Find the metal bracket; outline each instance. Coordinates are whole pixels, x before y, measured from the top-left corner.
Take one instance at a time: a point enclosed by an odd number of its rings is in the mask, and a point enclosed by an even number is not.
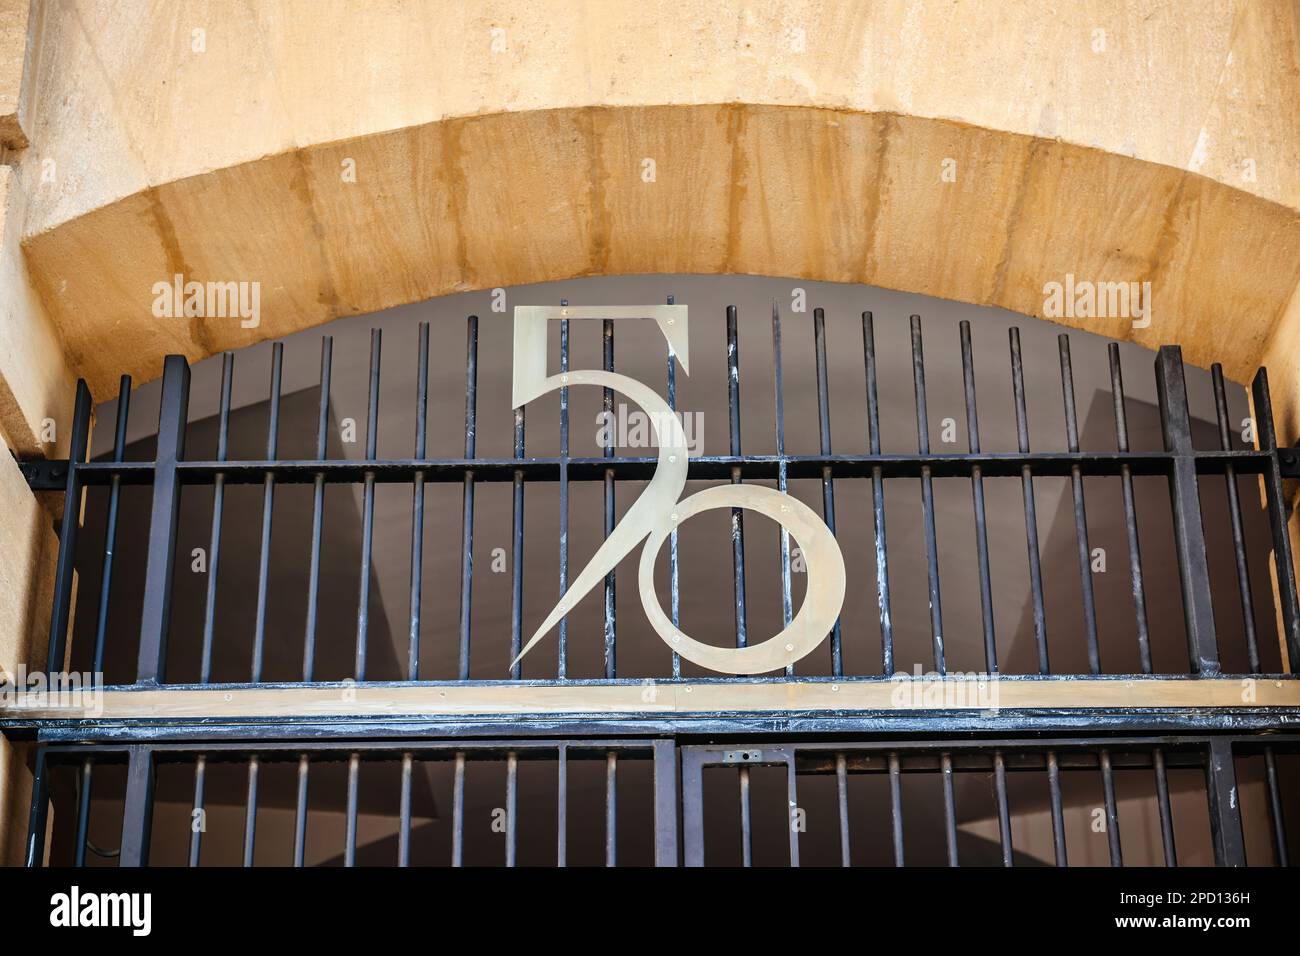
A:
[[[69,459],[18,459],[17,463],[22,474],[32,491],[65,491],[67,483]]]
[[[733,750],[725,751],[723,755],[723,764],[752,764],[761,763],[763,759],[763,751],[754,749],[748,749],[746,750]]]
[[[1279,447],[1278,454],[1281,478],[1300,478],[1300,447]]]

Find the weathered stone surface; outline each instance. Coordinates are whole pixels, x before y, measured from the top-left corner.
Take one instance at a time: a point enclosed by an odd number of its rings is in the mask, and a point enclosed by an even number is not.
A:
[[[75,381],[60,337],[32,283],[20,243],[21,192],[10,167],[0,165],[0,434],[9,448],[20,454],[55,457],[67,455]],[[52,435],[44,423],[53,425]]]
[[[58,551],[58,540],[53,530],[51,513],[33,496],[11,455],[0,453],[0,679],[17,673],[21,664],[30,671],[44,669],[53,595],[54,567]],[[0,737],[0,865],[22,865],[32,780],[27,761],[30,746]]]
[[[32,774],[27,765],[27,756],[33,744],[13,742],[0,735],[0,866],[19,866],[23,864],[31,796]]]
[[[0,149],[24,149],[30,143],[24,128],[27,112],[22,82],[29,23],[30,0],[0,0]]]
[[[771,7],[699,0],[664,6],[630,3],[581,4],[565,0],[402,3],[349,0],[323,5],[304,0],[264,0],[255,5],[131,0],[39,5],[33,137],[43,154],[74,164],[68,175],[84,179],[40,197],[32,228],[40,232],[141,189],[303,147],[460,117],[546,109],[735,103],[800,106],[949,119],[970,125],[1062,141],[1181,169],[1194,161],[1203,173],[1295,209],[1300,193],[1300,118],[1294,105],[1295,6],[1282,0],[1173,6],[1147,0],[1093,3],[983,0],[864,3],[796,0]],[[1256,158],[1256,180],[1242,178],[1241,159]]]
[[[1300,221],[1294,212],[1198,175],[1067,144],[981,130],[944,121],[787,107],[697,106],[504,113],[390,132],[363,140],[308,148],[152,188],[27,239],[27,252],[37,285],[61,328],[73,364],[103,396],[123,370],[144,381],[158,374],[167,351],[196,359],[335,318],[465,289],[512,285],[580,275],[666,271],[777,274],[875,284],[1042,315],[1044,283],[1071,274],[1094,281],[1152,281],[1155,321],[1137,335],[1123,319],[1075,320],[1073,324],[1151,345],[1178,341],[1194,364],[1222,357],[1233,379],[1251,375],[1300,275]],[[236,318],[154,318],[152,287],[178,274],[194,279],[261,283],[261,325],[245,330]],[[956,159],[957,182],[941,182],[941,162]],[[356,163],[357,183],[340,181],[343,160]],[[642,180],[642,160],[654,159],[655,181]],[[1222,330],[1229,328],[1234,347],[1225,355]]]
[[[0,670],[14,675],[19,665],[26,665],[30,671],[44,667],[52,600],[53,570],[59,544],[49,514],[36,499],[10,456],[0,454],[0,557],[0,656]]]
[[[22,664],[29,670],[44,669],[53,591],[54,564],[57,558],[58,541],[52,527],[51,516],[32,494],[11,456],[0,453],[0,670],[15,675]],[[18,865],[22,862],[23,840],[26,833],[32,776],[26,764],[27,747],[0,737],[0,865]]]
[[[1154,3],[791,3],[767,10],[706,1],[663,7],[618,3],[332,4],[306,15],[296,0],[242,6],[138,1],[127,6],[89,3],[40,7],[32,121],[37,146],[17,166],[30,202],[23,235],[33,275],[76,367],[102,396],[123,369],[147,380],[170,350],[195,358],[342,316],[459,290],[589,274],[666,271],[780,274],[882,285],[1040,314],[1045,281],[1152,281],[1155,322],[1134,337],[1148,345],[1178,341],[1193,363],[1224,356],[1223,329],[1233,329],[1227,373],[1248,378],[1277,327],[1300,272],[1300,126],[1294,6],[1275,1],[1172,8]],[[261,282],[263,323],[248,331],[231,319],[155,319],[151,287],[178,273],[198,280]],[[1128,338],[1129,324],[1108,319],[1074,323]],[[58,170],[53,183],[38,179],[46,159]],[[941,178],[944,160],[955,161],[956,182]]]

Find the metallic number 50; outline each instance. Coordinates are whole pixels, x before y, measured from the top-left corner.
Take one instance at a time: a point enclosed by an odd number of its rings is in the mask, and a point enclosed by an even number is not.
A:
[[[658,461],[653,478],[518,655],[522,657],[646,537],[638,572],[640,598],[651,625],[676,654],[708,669],[730,674],[757,674],[782,669],[810,653],[830,632],[843,604],[847,577],[842,556],[831,531],[812,510],[788,494],[756,485],[726,485],[710,488],[679,501],[687,478],[688,454],[684,432],[677,417],[656,391],[630,377],[601,370],[575,370],[547,376],[547,321],[568,318],[654,319],[685,372],[689,375],[689,343],[686,305],[640,307],[515,307],[514,324],[512,405],[516,408],[564,386],[589,385],[608,387],[624,395],[649,415],[658,448]],[[803,603],[786,629],[762,643],[738,649],[699,642],[680,631],[663,611],[654,589],[654,562],[664,540],[678,524],[703,511],[738,507],[754,510],[781,524],[799,544],[806,565],[807,589]]]

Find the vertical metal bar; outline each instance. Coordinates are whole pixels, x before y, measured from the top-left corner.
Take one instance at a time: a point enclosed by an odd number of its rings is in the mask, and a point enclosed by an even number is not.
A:
[[[613,750],[606,753],[606,795],[605,804],[606,808],[605,829],[605,867],[613,867],[617,865],[617,755]]]
[[[873,520],[877,594],[882,643],[883,675],[890,676],[894,670],[892,630],[886,539],[884,490],[882,469],[878,466],[872,466]],[[881,455],[880,427],[877,382],[877,373],[872,312],[864,311],[862,315],[868,418],[869,446],[871,455]]]
[[[1225,465],[1225,480],[1234,553],[1250,672],[1259,673],[1260,667],[1249,569],[1235,467],[1228,461]],[[1223,451],[1231,450],[1226,393],[1221,363],[1214,363],[1211,368],[1220,446]]]
[[[1285,823],[1274,750],[1271,746],[1265,746],[1264,753],[1269,800],[1269,810],[1273,826],[1276,860],[1277,865],[1281,867],[1289,867],[1288,849]]]
[[[669,536],[670,589],[671,619],[675,627],[680,625],[680,603],[678,533],[675,525]],[[676,395],[675,355],[670,343],[667,347],[667,380],[666,389],[668,407],[676,414]],[[672,652],[672,675],[674,679],[681,677],[681,660],[679,654]],[[671,305],[675,304],[675,297],[670,294],[667,298],[667,304]]]
[[[74,867],[84,867],[90,814],[93,773],[93,757],[87,756],[84,760],[79,771],[78,811],[74,855]]]
[[[249,757],[248,768],[244,846],[243,853],[243,867],[253,867],[258,795],[259,771],[260,767],[258,755],[254,754]]]
[[[1157,805],[1159,813],[1165,864],[1168,868],[1177,866],[1177,862],[1167,774],[1163,750],[1157,746],[1153,751],[1153,758],[1157,795]]]
[[[656,867],[674,867],[678,865],[678,784],[677,751],[675,741],[668,739],[660,739],[653,742],[653,776],[654,794],[655,862]]]
[[[1271,453],[1263,478],[1273,545],[1274,571],[1283,632],[1281,639],[1287,660],[1282,663],[1288,673],[1300,673],[1300,599],[1297,595],[1297,580],[1288,531],[1289,510],[1283,493],[1281,476],[1276,453],[1278,445],[1266,370],[1260,368],[1251,384],[1258,448]]]
[[[741,456],[741,408],[740,404],[737,311],[735,305],[726,307],[729,431],[729,449],[731,457]],[[736,642],[737,647],[745,647],[747,643],[747,629],[743,509],[734,507],[731,511],[731,536],[733,547],[733,590],[735,606]],[[741,469],[733,466],[731,470],[731,481],[732,485],[741,483]]]
[[[748,767],[742,765],[738,772],[738,777],[741,819],[742,855],[742,867],[752,867],[752,825],[751,802],[751,775]]]
[[[787,493],[788,487],[784,429],[784,406],[782,364],[782,344],[780,314],[777,302],[772,300],[772,322],[774,369],[776,448],[778,462],[778,490],[782,493]],[[780,543],[782,596],[782,618],[784,626],[789,627],[793,616],[792,599],[792,588],[789,534],[783,524],[779,533]],[[793,676],[795,667],[791,664],[785,668],[786,676]]]
[[[565,385],[560,388],[560,470],[559,493],[560,497],[559,534],[559,591],[561,599],[568,591],[569,473],[569,387]],[[567,647],[568,625],[567,614],[559,620],[557,644],[557,678],[567,679]],[[561,374],[567,373],[569,366],[569,319],[561,319],[560,324],[560,364]],[[567,306],[568,300],[562,300],[562,305]]]
[[[1108,750],[1102,749],[1099,754],[1106,818],[1106,829],[1108,840],[1111,867],[1123,867],[1117,806],[1111,757]]]
[[[190,376],[190,370],[184,356],[169,355],[165,357],[162,388],[146,571],[137,672],[137,682],[154,684],[162,681],[165,671],[166,637],[169,625],[172,579],[181,488],[176,465],[184,451]],[[69,512],[75,514],[79,498],[69,497],[65,506],[65,531]]]
[[[358,614],[355,678],[359,682],[365,679],[367,652],[373,535],[375,484],[375,473],[369,470],[364,476],[362,547],[360,569],[360,592]],[[371,339],[367,429],[367,461],[373,461],[377,456],[377,438],[382,330],[371,329]]]
[[[926,463],[921,470],[921,493],[927,553],[928,594],[932,633],[935,669],[940,676],[946,673],[939,578],[937,536],[931,467]],[[925,456],[930,454],[921,325],[919,315],[912,315],[910,319],[913,373],[919,454]]]
[[[506,867],[513,867],[517,866],[517,815],[518,793],[518,760],[516,752],[510,750],[507,754],[506,808]]]
[[[800,837],[804,824],[804,813],[798,804],[796,761],[796,751],[791,748],[787,765],[787,827],[789,834],[789,861],[792,868],[800,867]]]
[[[995,792],[997,802],[999,822],[999,830],[1003,867],[1010,867],[1014,865],[1011,826],[1007,788],[1005,761],[1001,751],[995,751],[993,759]]]
[[[324,474],[318,471],[313,480],[313,512],[307,612],[304,645],[303,680],[309,682],[313,680],[320,580],[320,566],[323,531]],[[322,336],[319,410],[317,436],[317,460],[324,460],[327,452],[332,356],[332,336]]]
[[[518,681],[522,676],[522,664],[518,659],[522,645],[523,580],[524,530],[524,472],[517,468],[513,475],[512,493],[512,608],[510,652],[512,662],[511,678]],[[514,458],[521,461],[525,456],[525,408],[514,409]]]
[[[1047,675],[1050,671],[1046,630],[1043,587],[1036,513],[1036,505],[1031,468],[1027,464],[1022,467],[1022,481],[1029,571],[1033,606],[1034,629],[1039,661],[1039,673]],[[1019,453],[1028,454],[1030,449],[1022,358],[1018,328],[1012,327],[1009,331],[1010,356]]]
[[[346,868],[355,866],[357,838],[357,824],[360,756],[356,751],[349,756],[347,791],[345,861]]]
[[[219,576],[221,536],[224,507],[225,473],[217,473],[213,479],[213,502],[209,552],[208,551],[204,626],[200,667],[200,683],[208,683],[211,679],[212,657],[214,645],[216,601]],[[222,374],[219,407],[217,461],[225,461],[228,453],[229,423],[233,382],[234,354],[226,351],[222,357]]]
[[[463,867],[464,826],[464,808],[466,757],[464,752],[456,752],[454,760],[453,800],[452,841],[452,867]]]
[[[1231,739],[1215,737],[1209,743],[1205,768],[1212,843],[1217,866],[1244,866],[1246,862],[1235,765]]]
[[[688,867],[700,867],[704,865],[704,853],[702,783],[702,752],[695,748],[684,748],[681,753],[682,799],[682,829],[684,865]]]
[[[558,748],[557,759],[557,867],[567,867],[567,840],[568,778],[568,744],[561,743]]]
[[[274,474],[269,472],[264,477],[264,495],[262,517],[256,619],[251,668],[251,682],[260,683],[262,678],[268,593],[269,589],[269,569],[273,512]],[[267,443],[267,460],[273,460],[277,458],[280,402],[282,382],[283,348],[282,343],[276,342],[272,348],[271,382],[269,401],[269,421]]]
[[[889,753],[888,762],[891,808],[891,831],[895,866],[901,868],[904,864],[904,846],[902,820],[902,807],[900,765],[897,753]]]
[[[71,612],[75,565],[76,542],[80,526],[82,491],[83,485],[78,466],[86,461],[93,403],[90,391],[83,380],[78,380],[70,440],[70,460],[65,486],[64,508],[59,537],[60,545],[56,566],[54,596],[47,652],[46,669],[51,672],[63,670]],[[147,613],[150,607],[146,600],[145,608]],[[181,427],[183,436],[184,421],[182,417]],[[159,442],[164,441],[160,430]]]
[[[34,762],[34,768],[24,865],[28,868],[44,867],[45,857],[45,844],[49,806],[49,791],[47,747],[43,745],[37,745]]]
[[[462,529],[462,551],[459,668],[459,680],[468,680],[470,672],[470,647],[472,611],[473,537],[475,492],[474,473],[471,468],[464,474]],[[467,322],[467,364],[465,430],[465,457],[472,460],[475,456],[476,440],[476,411],[478,316],[470,315]]]
[[[998,669],[985,506],[985,499],[981,467],[975,464],[972,468],[972,491],[976,531],[977,559],[980,580],[981,614],[987,671],[995,674]],[[969,321],[962,320],[959,326],[969,450],[970,454],[980,454],[980,444],[972,345]]]
[[[1055,752],[1049,751],[1046,756],[1052,821],[1055,862],[1058,867],[1064,867],[1068,865],[1067,849],[1066,845],[1059,765]]]
[[[837,753],[836,758],[836,770],[841,860],[841,865],[846,868],[851,865],[849,810],[848,803],[847,780],[847,761],[844,753]]]
[[[1181,353],[1177,346],[1161,346],[1156,362],[1156,377],[1165,447],[1174,456],[1171,464],[1170,491],[1183,606],[1192,673],[1207,676],[1218,675],[1220,668],[1210,592],[1207,584],[1210,580],[1200,506],[1195,458]]]
[[[1131,578],[1131,591],[1134,603],[1140,658],[1143,673],[1152,673],[1152,666],[1146,605],[1141,562],[1131,467],[1124,463],[1121,467],[1121,479]],[[1114,415],[1118,452],[1129,452],[1129,446],[1123,381],[1118,343],[1110,343],[1108,347]]]
[[[820,454],[829,457],[832,453],[824,310],[820,308],[814,308],[814,338],[817,386]],[[835,516],[834,479],[831,466],[825,464],[822,469],[823,518],[832,535],[836,533]],[[837,616],[831,636],[832,676],[842,676],[843,668],[841,619]]]
[[[607,679],[614,679],[616,675],[616,606],[615,571],[612,567],[605,576],[604,587],[604,674]],[[612,466],[604,471],[604,532],[606,539],[612,532],[616,522],[616,509],[614,472]],[[610,388],[603,388],[603,410],[605,417],[606,433],[609,440],[602,451],[607,459],[615,457],[614,424],[614,391]],[[614,322],[606,318],[602,324],[602,343],[603,369],[608,372],[614,372]]]
[[[1091,673],[1099,675],[1101,667],[1096,620],[1095,599],[1091,568],[1091,553],[1088,535],[1084,490],[1081,468],[1074,464],[1071,468],[1071,483],[1085,631]],[[1079,450],[1079,440],[1069,341],[1067,334],[1059,334],[1058,343],[1068,451],[1076,454]]]
[[[941,772],[942,776],[947,854],[948,867],[959,867],[956,820],[954,786],[952,762],[950,754],[944,753],[941,757]]]
[[[206,754],[198,754],[195,761],[194,792],[190,825],[191,832],[188,863],[189,867],[199,867],[201,862],[201,838],[206,829],[205,791],[206,779]]]
[[[298,764],[297,787],[295,811],[295,831],[293,865],[301,868],[305,862],[305,846],[307,825],[308,805],[309,756],[305,753],[300,755]]]
[[[148,861],[153,805],[154,771],[152,753],[149,747],[144,745],[128,746],[128,765],[119,861],[119,867],[145,867]]]
[[[411,566],[410,579],[408,657],[408,680],[418,680],[420,657],[420,643],[425,497],[425,472],[417,469],[413,480]],[[419,326],[419,338],[417,368],[417,396],[415,458],[423,461],[426,454],[427,424],[429,324],[423,321]]]
[[[410,867],[412,774],[413,768],[413,755],[409,752],[402,754],[399,815],[399,836],[398,863],[399,867]]]
[[[92,672],[102,674],[111,589],[121,483],[121,475],[113,474],[111,484],[105,534],[105,548],[102,565],[101,583]],[[131,379],[130,375],[123,375],[120,380],[113,451],[113,462],[121,462],[124,456],[130,399]]]

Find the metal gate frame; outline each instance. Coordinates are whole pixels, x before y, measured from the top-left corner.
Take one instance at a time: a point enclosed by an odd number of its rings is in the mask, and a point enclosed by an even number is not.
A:
[[[633,754],[652,759],[655,866],[705,866],[704,769],[714,767],[735,767],[740,781],[742,842],[746,866],[750,863],[749,767],[784,766],[788,806],[798,808],[799,761],[818,761],[837,778],[842,863],[851,863],[847,781],[851,773],[886,772],[890,780],[891,830],[895,866],[904,863],[901,788],[904,760],[924,761],[923,771],[943,775],[949,865],[957,865],[953,769],[993,771],[1004,866],[1013,864],[1006,777],[1009,768],[1046,772],[1050,790],[1056,864],[1067,865],[1060,780],[1061,770],[1098,771],[1102,784],[1111,866],[1123,866],[1114,778],[1116,769],[1149,769],[1154,772],[1166,866],[1176,864],[1167,768],[1196,766],[1203,770],[1213,852],[1217,866],[1244,866],[1246,859],[1235,759],[1238,754],[1262,753],[1266,759],[1268,804],[1279,862],[1286,866],[1287,851],[1274,751],[1300,748],[1300,736],[1214,736],[911,739],[766,742],[761,736],[737,743],[688,743],[669,738],[626,739],[201,741],[145,743],[45,743],[38,748],[26,847],[26,866],[40,866],[44,860],[50,766],[60,763],[79,768],[76,863],[83,866],[91,799],[90,772],[95,759],[127,762],[120,866],[148,865],[155,771],[161,760],[195,761],[195,809],[204,807],[204,781],[209,759],[229,762],[246,760],[249,769],[244,842],[244,865],[253,865],[259,766],[266,760],[298,761],[299,780],[294,865],[303,866],[308,768],[313,758],[349,759],[347,865],[356,857],[357,780],[361,759],[403,758],[398,865],[409,865],[412,759],[455,759],[457,767],[452,824],[452,865],[460,865],[465,759],[506,757],[506,865],[514,865],[517,755],[556,752],[559,766],[557,863],[566,862],[567,759],[573,751],[606,756],[609,767],[606,795],[606,863],[616,863],[614,833],[617,793],[613,770],[619,755]],[[799,828],[788,825],[790,865],[800,865]],[[200,834],[191,837],[190,866],[198,865]]]
[[[1273,753],[1274,745],[1293,746],[1300,737],[1073,737],[1037,739],[889,740],[768,743],[760,738],[750,744],[681,746],[682,830],[684,864],[689,867],[705,866],[704,795],[703,770],[712,767],[734,767],[740,779],[742,841],[747,865],[750,831],[748,767],[777,765],[786,769],[788,806],[798,808],[797,756],[811,753],[834,757],[838,788],[842,861],[847,866],[850,861],[846,753],[868,753],[887,759],[892,811],[891,826],[895,866],[904,864],[899,754],[924,753],[938,759],[944,785],[949,865],[957,865],[952,780],[954,755],[974,752],[990,758],[999,808],[999,821],[1004,865],[1011,865],[1010,821],[1006,792],[1007,757],[1042,757],[1050,785],[1056,864],[1067,865],[1059,773],[1073,755],[1096,755],[1107,812],[1111,866],[1122,866],[1111,751],[1129,749],[1149,750],[1152,754],[1166,865],[1176,865],[1166,767],[1174,750],[1204,769],[1212,844],[1216,866],[1236,867],[1247,865],[1234,757],[1238,751],[1261,750],[1266,756],[1275,841],[1282,863],[1286,864],[1286,847]],[[799,866],[799,829],[788,820],[790,866]]]
[[[295,819],[295,866],[302,866],[307,812],[307,775],[311,757],[349,757],[347,865],[352,865],[356,847],[357,779],[361,757],[399,756],[403,759],[402,798],[399,816],[399,865],[409,864],[411,765],[414,757],[427,754],[457,761],[453,817],[453,865],[460,865],[459,845],[465,828],[462,814],[465,760],[476,755],[507,758],[507,819],[506,865],[514,865],[517,756],[523,752],[558,754],[558,861],[566,859],[567,761],[572,752],[606,753],[611,770],[607,779],[606,860],[612,864],[615,859],[612,836],[617,793],[613,773],[619,755],[633,754],[652,759],[655,866],[679,865],[678,813],[679,799],[678,756],[676,742],[666,739],[558,739],[506,740],[338,740],[154,743],[42,744],[37,751],[24,865],[34,868],[43,865],[49,805],[49,769],[54,762],[70,764],[81,760],[77,818],[76,865],[84,863],[91,796],[90,770],[94,760],[107,757],[126,760],[127,768],[119,866],[148,866],[156,769],[160,759],[194,757],[195,776],[194,809],[202,810],[207,759],[238,760],[247,757],[249,771],[244,844],[244,865],[252,865],[256,826],[258,770],[263,759],[298,760],[299,785]],[[191,836],[190,866],[198,865],[201,834]]]

